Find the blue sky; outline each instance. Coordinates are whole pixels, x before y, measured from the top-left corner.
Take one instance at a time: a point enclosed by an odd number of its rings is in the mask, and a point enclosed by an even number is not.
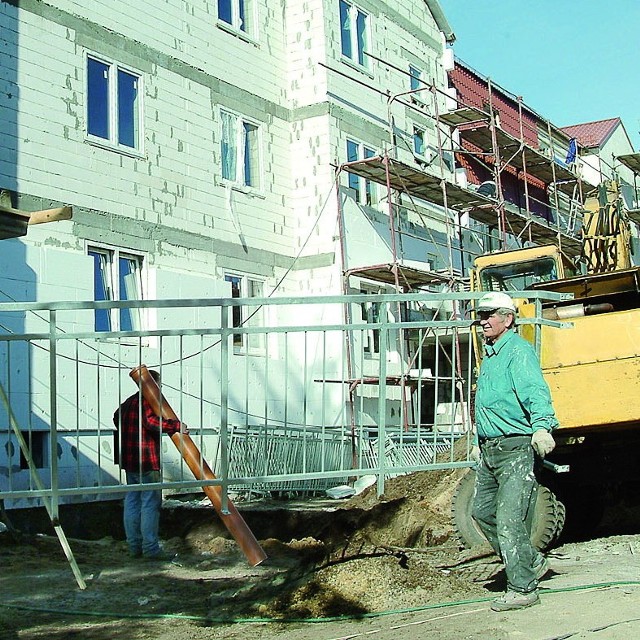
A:
[[[638,54],[640,34],[640,0],[477,0],[439,0],[456,37],[454,54],[474,69],[517,96],[521,95],[526,104],[555,125],[563,126],[620,116],[636,151],[640,145],[640,79]]]

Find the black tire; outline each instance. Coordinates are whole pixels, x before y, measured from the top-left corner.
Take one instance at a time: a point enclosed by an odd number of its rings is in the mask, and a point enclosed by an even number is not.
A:
[[[472,507],[475,479],[475,472],[471,468],[461,479],[454,495],[452,505],[454,526],[460,540],[465,547],[470,548],[481,545],[487,544],[486,538],[479,528],[472,516]]]
[[[564,526],[566,511],[564,505],[558,500],[553,492],[544,486],[540,485],[537,490],[537,494],[533,512],[533,518],[531,536],[531,540],[534,547],[541,551],[545,551],[552,547],[559,537]]]
[[[565,518],[565,507],[547,487],[539,486],[534,507],[531,537],[532,543],[539,551],[544,551],[550,548],[558,539],[563,529]],[[453,522],[459,538],[465,547],[469,548],[487,543],[486,538],[472,517],[472,505],[476,471],[470,470],[461,480],[453,499]]]

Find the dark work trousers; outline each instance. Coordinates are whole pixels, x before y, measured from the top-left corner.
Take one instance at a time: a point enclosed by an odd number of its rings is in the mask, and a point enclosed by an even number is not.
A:
[[[513,436],[488,439],[480,443],[481,459],[477,469],[472,515],[488,540],[505,565],[508,590],[526,593],[537,589],[537,581],[533,566],[540,555],[532,546],[530,538],[530,520],[528,516],[533,507],[533,498],[537,483],[534,473],[534,456],[530,436]]]

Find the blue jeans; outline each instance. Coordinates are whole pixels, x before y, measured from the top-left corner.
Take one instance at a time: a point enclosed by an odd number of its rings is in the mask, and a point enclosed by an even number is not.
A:
[[[161,549],[159,543],[159,520],[162,495],[160,490],[147,490],[145,491],[130,491],[125,495],[124,504],[124,526],[128,545],[131,554],[137,556],[141,554],[145,556],[153,556],[159,553]],[[159,471],[152,471],[141,473],[126,471],[127,485],[158,483],[161,479]]]
[[[532,545],[530,538],[530,511],[537,482],[534,473],[534,456],[530,436],[491,438],[481,445],[481,461],[476,471],[476,482],[472,515],[495,551],[504,562],[508,589],[523,593],[527,593],[537,588],[538,583],[533,566],[542,559],[539,553]]]

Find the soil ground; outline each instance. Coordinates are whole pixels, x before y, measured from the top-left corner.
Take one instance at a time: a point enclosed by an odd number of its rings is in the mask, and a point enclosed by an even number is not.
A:
[[[34,533],[0,534],[0,639],[178,640],[255,640],[266,638],[297,640],[397,639],[440,638],[555,640],[570,638],[611,639],[640,637],[640,535],[621,535],[565,544],[549,553],[551,571],[541,585],[541,605],[507,614],[491,612],[489,602],[505,588],[502,567],[486,548],[463,550],[454,538],[450,522],[450,501],[460,471],[413,474],[389,481],[385,495],[378,499],[373,489],[346,501],[319,501],[303,506],[280,502],[240,508],[269,558],[257,567],[249,566],[233,540],[217,525],[215,512],[208,506],[165,501],[162,523],[166,549],[177,555],[170,563],[129,559],[116,517],[110,535],[91,540],[70,539],[70,545],[87,587],[80,590],[56,537]]]

